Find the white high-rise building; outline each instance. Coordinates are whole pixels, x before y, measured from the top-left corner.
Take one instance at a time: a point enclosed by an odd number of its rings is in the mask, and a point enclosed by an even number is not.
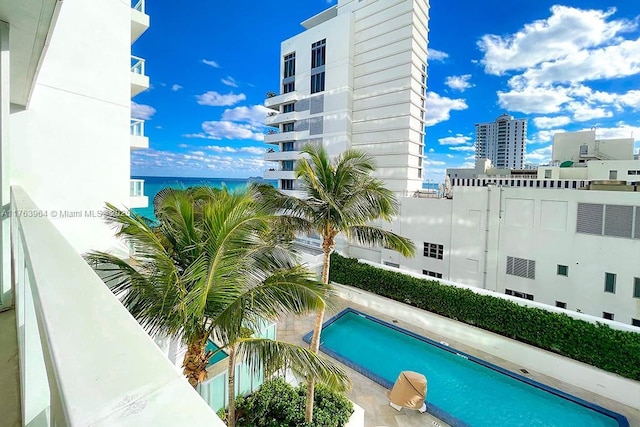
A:
[[[527,125],[526,119],[514,119],[512,115],[502,114],[494,122],[480,123],[475,124],[476,132],[476,159],[489,158],[496,169],[522,169],[525,163],[524,159],[526,151]]]
[[[371,1],[339,0],[338,4],[302,22],[305,31],[281,43],[280,94],[269,93],[264,105],[274,110],[266,119],[266,124],[275,128],[265,136],[265,142],[273,146],[265,156],[265,160],[275,162],[273,167],[264,173],[265,178],[278,180],[281,190],[294,190],[298,188],[294,178],[295,161],[300,157],[300,149],[306,144],[322,144],[331,155],[337,155],[350,147],[364,150],[375,158],[378,169],[376,173],[395,192],[413,191],[422,188],[422,170],[429,4],[424,0],[403,0]]]

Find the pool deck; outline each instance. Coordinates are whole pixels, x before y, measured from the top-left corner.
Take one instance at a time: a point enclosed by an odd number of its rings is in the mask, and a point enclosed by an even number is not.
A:
[[[376,311],[345,300],[339,300],[334,310],[326,313],[325,321],[345,308],[350,307],[436,341],[446,341],[450,346],[491,363],[593,403],[626,416],[631,426],[640,426],[640,411],[612,400],[603,397],[537,372],[530,366],[520,366],[475,349],[463,343],[393,318]],[[389,401],[385,394],[388,390],[357,372],[337,362],[346,369],[353,383],[353,388],[348,394],[349,398],[365,410],[365,427],[389,427],[440,426],[444,427],[449,425],[427,413],[422,414],[418,412],[405,409],[398,412],[389,406]],[[302,339],[303,335],[312,330],[315,318],[315,314],[298,318],[288,317],[278,323],[277,338],[283,340],[306,346]],[[526,369],[527,373],[523,373],[520,369]]]

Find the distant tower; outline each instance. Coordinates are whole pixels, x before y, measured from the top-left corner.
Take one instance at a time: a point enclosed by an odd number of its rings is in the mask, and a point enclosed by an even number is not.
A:
[[[476,159],[487,158],[491,160],[495,168],[504,169],[522,169],[524,166],[524,159],[526,148],[527,123],[526,119],[514,119],[512,115],[502,114],[493,122],[475,124],[476,132]]]

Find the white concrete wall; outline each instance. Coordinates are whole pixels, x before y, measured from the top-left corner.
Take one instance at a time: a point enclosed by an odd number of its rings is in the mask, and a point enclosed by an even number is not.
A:
[[[340,297],[416,326],[450,338],[487,353],[605,397],[622,403],[636,409],[640,409],[640,382],[633,381],[574,360],[459,322],[422,310],[358,289],[333,283]]]
[[[562,161],[570,160],[577,163],[581,160],[580,153],[580,145],[588,145],[588,154],[592,154],[597,151],[605,156],[606,160],[633,160],[633,156],[634,142],[633,138],[629,138],[602,140],[597,139],[597,130],[587,131],[559,133],[554,134],[552,157],[553,161],[564,162]]]
[[[381,263],[385,261],[399,264],[402,270],[420,274],[424,270],[442,273],[443,279],[505,294],[506,289],[533,295],[536,302],[554,306],[559,302],[566,303],[568,309],[602,318],[604,312],[613,313],[616,321],[631,325],[633,319],[640,319],[640,298],[633,298],[634,278],[640,277],[640,265],[629,260],[640,259],[640,239],[623,238],[576,233],[577,203],[596,203],[614,205],[640,206],[636,192],[584,191],[499,187],[484,187],[455,187],[453,200],[439,199],[401,198],[401,215],[387,228],[414,241],[417,249],[415,258],[407,259],[390,251],[350,246],[347,252],[350,256]],[[506,263],[509,256],[535,261],[535,280],[507,274]],[[443,261],[423,256],[424,242],[444,244]],[[604,292],[604,279],[607,272],[616,274],[616,293]],[[557,274],[557,265],[568,265],[568,278]]]
[[[123,208],[129,200],[130,152],[130,32],[131,6],[128,2],[105,0],[66,0],[63,4],[27,110],[12,112],[10,137],[11,183],[21,185],[79,252],[91,249],[108,249],[114,245],[113,231],[104,225],[99,217],[90,218],[88,213],[101,211],[107,201]],[[79,212],[80,217],[60,218],[70,211]]]

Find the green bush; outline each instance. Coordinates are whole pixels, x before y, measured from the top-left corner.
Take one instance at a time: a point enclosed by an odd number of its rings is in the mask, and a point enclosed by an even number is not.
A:
[[[358,288],[456,320],[547,350],[554,352],[634,380],[640,380],[640,334],[615,330],[602,323],[595,324],[572,318],[564,314],[553,313],[540,309],[521,306],[510,301],[490,296],[480,295],[469,290],[441,284],[436,281],[421,279],[396,272],[380,269],[334,253],[331,258],[330,280]]]
[[[306,385],[301,385],[295,388],[281,378],[265,381],[257,391],[250,395],[237,401],[236,407],[238,427],[341,427],[345,425],[353,411],[353,405],[347,398],[320,385],[316,386],[315,399],[313,423],[305,423],[304,418],[306,395]],[[221,410],[218,414],[226,420],[226,414]]]

